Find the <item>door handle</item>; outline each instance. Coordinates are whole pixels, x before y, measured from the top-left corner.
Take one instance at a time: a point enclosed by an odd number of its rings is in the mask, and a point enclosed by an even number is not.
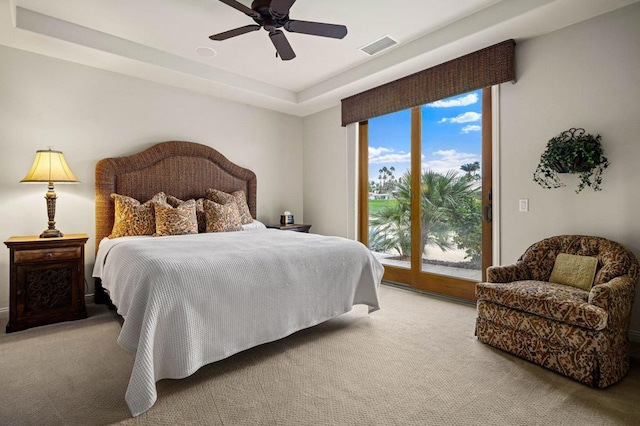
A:
[[[490,204],[486,204],[483,208],[483,220],[488,223],[492,221],[492,205]]]

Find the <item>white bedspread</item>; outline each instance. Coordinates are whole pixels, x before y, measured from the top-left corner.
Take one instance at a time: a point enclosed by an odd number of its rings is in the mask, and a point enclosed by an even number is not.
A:
[[[320,323],[351,310],[354,304],[367,304],[370,312],[379,308],[378,289],[384,268],[363,244],[347,239],[268,229],[252,231],[160,237],[128,237],[101,241],[93,276],[101,279],[124,321],[118,343],[137,354],[125,398],[134,417],[150,409],[157,399],[156,382],[164,378],[185,378],[203,366],[249,348],[287,336],[297,331]]]

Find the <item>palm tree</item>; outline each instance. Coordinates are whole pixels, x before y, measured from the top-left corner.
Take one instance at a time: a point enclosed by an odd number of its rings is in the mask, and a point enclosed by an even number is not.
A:
[[[395,177],[394,175],[395,171],[395,167],[391,166],[388,170],[388,175],[389,179],[388,182],[388,186],[387,190],[390,191],[392,190],[393,185],[395,182]]]
[[[372,250],[382,252],[390,252],[395,251],[402,257],[406,257],[410,256],[411,249],[410,218],[410,210],[402,209],[398,203],[391,207],[387,206],[371,216],[369,231],[369,246]]]
[[[470,198],[475,198],[478,190],[468,178],[459,176],[455,170],[451,170],[443,175],[432,170],[426,170],[421,177],[420,199],[421,205],[421,249],[423,253],[427,244],[435,244],[444,251],[453,248],[451,236],[455,229],[454,224],[460,222],[465,210],[460,208]],[[402,256],[410,256],[411,249],[410,238],[411,214],[411,177],[410,172],[406,172],[397,182],[396,204],[382,209],[372,215],[370,222],[370,246],[373,250],[386,251],[395,250]]]
[[[411,248],[410,219],[410,202],[407,204],[406,200],[410,200],[410,193],[407,198],[405,193],[400,193],[396,196],[397,202],[384,207],[377,212],[372,214],[370,219],[369,234],[369,246],[372,250],[384,252],[389,252],[395,250],[400,256],[405,257],[410,255]],[[410,176],[408,173],[399,179],[399,183],[398,188],[410,188]]]
[[[395,173],[395,167],[392,166],[388,168],[384,166],[379,170],[379,174],[378,178],[380,182],[380,187],[379,191],[380,193],[384,192],[388,192],[390,188],[395,181],[394,171]]]
[[[464,164],[459,168],[466,173],[465,176],[470,179],[477,180],[479,179],[479,175],[478,172],[480,169],[480,165],[479,161],[474,161],[476,162]]]

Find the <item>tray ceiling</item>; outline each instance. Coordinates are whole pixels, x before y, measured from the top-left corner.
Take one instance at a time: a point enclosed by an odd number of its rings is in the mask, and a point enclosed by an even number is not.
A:
[[[253,23],[250,18],[217,0],[0,0],[0,44],[94,67],[300,116],[305,116],[338,104],[340,99],[495,43],[512,38],[519,42],[633,3],[639,0],[586,1],[582,0],[405,0],[393,2],[378,0],[297,0],[289,12],[293,19],[345,24],[349,34],[341,40],[290,33],[285,33],[298,57],[290,61],[280,61],[265,31],[257,31],[219,42],[209,40],[209,35]],[[359,49],[387,35],[400,43],[372,56]],[[252,3],[247,0],[239,0],[248,7]]]

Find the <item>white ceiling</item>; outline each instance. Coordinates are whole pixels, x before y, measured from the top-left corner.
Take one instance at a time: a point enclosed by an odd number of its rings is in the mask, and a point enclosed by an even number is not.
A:
[[[0,44],[112,71],[300,116],[304,116],[338,104],[340,99],[484,47],[512,38],[521,41],[617,9],[639,0],[298,0],[289,12],[293,19],[343,24],[348,27],[348,35],[341,40],[299,34],[285,33],[298,57],[290,61],[280,61],[265,31],[252,32],[221,42],[208,40],[209,35],[253,23],[250,17],[216,0],[0,0]],[[399,44],[374,56],[363,53],[358,49],[386,35],[393,37]],[[215,56],[201,56],[195,50],[206,46],[218,52]],[[240,0],[247,7],[252,0]]]

